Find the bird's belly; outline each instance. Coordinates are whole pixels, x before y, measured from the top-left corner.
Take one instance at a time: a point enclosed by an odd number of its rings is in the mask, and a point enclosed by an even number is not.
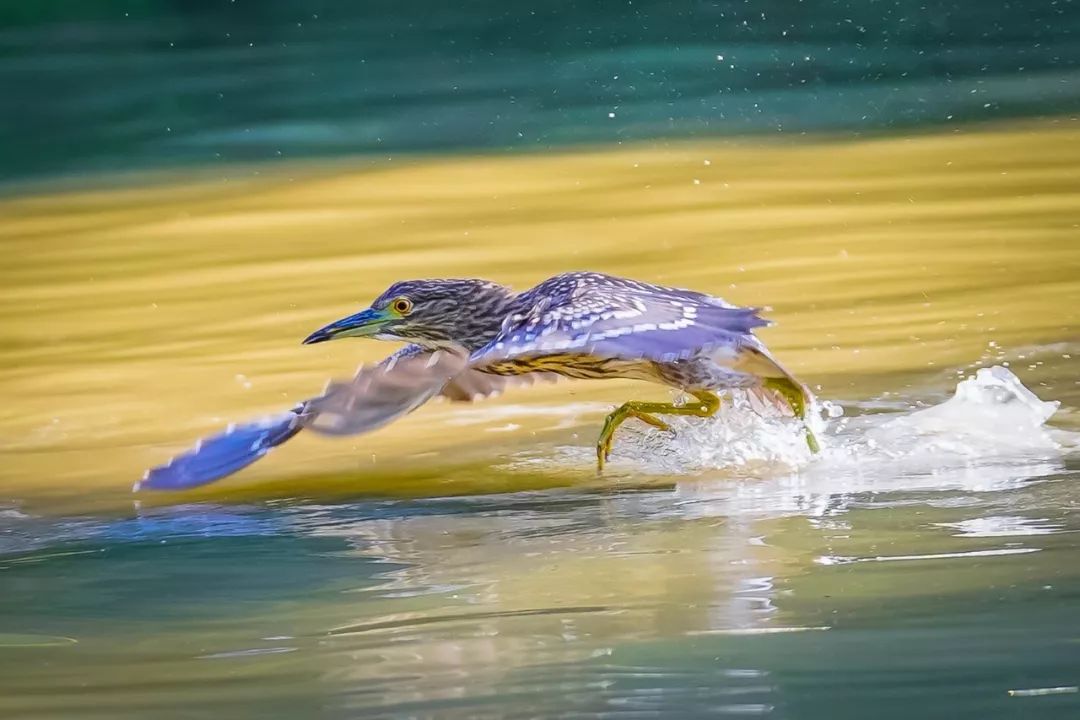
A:
[[[656,364],[646,360],[629,360],[610,358],[602,358],[581,354],[552,354],[535,357],[520,357],[503,360],[483,368],[484,372],[500,375],[517,375],[535,372],[548,372],[575,379],[596,379],[617,378],[642,380],[655,382],[661,381]]]
[[[552,354],[535,357],[517,357],[500,361],[484,368],[484,372],[500,375],[518,375],[535,372],[552,373],[575,379],[595,379],[618,378],[656,382],[685,390],[714,390],[752,387],[759,384],[759,379],[754,375],[736,370],[725,364],[724,357],[701,356],[673,362],[656,362],[644,359],[633,360],[596,357],[584,354]]]
[[[724,358],[698,357],[685,360],[656,364],[657,374],[662,382],[675,387],[688,390],[717,390],[753,387],[761,383],[758,377],[752,374],[736,370],[724,363]]]

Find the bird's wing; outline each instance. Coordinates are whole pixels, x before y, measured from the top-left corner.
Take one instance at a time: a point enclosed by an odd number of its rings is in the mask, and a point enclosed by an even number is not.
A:
[[[428,350],[416,345],[409,345],[372,367],[361,367],[350,381],[330,382],[322,396],[307,401],[307,412],[311,419],[306,422],[306,427],[316,432],[331,435],[352,435],[374,430],[410,412],[437,395],[456,402],[470,402],[499,395],[510,387],[533,384],[538,381],[554,382],[559,376],[541,372],[508,377],[489,374],[467,366],[467,357],[461,350]]]
[[[471,400],[496,394],[510,384],[521,383],[523,379],[493,376],[466,367],[468,357],[463,351],[449,350],[430,351],[410,346],[377,364],[361,367],[351,380],[331,382],[321,395],[299,404],[290,411],[231,426],[223,432],[200,441],[190,450],[147,472],[134,489],[180,490],[207,484],[243,469],[305,429],[327,435],[352,435],[373,431],[411,412],[440,393],[453,400]],[[536,376],[551,377],[543,372]]]
[[[454,402],[470,402],[497,396],[511,388],[531,385],[541,382],[554,382],[560,379],[558,375],[548,372],[530,372],[525,374],[506,376],[494,375],[472,367],[467,367],[451,379],[440,391],[440,395]]]
[[[351,380],[331,382],[322,395],[305,402],[304,427],[321,434],[334,435],[354,435],[371,431],[411,412],[442,392],[466,368],[467,357],[464,352],[453,350],[428,351],[409,346],[374,366],[362,366]]]
[[[718,298],[691,291],[653,285],[625,279],[600,276],[602,283],[586,278],[555,278],[553,288],[538,287],[537,300],[527,312],[507,318],[499,335],[491,342],[473,354],[470,363],[473,368],[491,367],[505,360],[557,354],[586,354],[594,357],[664,361],[684,359],[703,351],[723,346],[739,347],[752,341],[751,330],[769,323],[760,317],[758,309],[735,307]]]
[[[464,352],[454,351],[423,352],[407,348],[374,365],[362,366],[351,380],[330,383],[322,394],[299,404],[290,411],[231,426],[221,433],[199,441],[192,449],[147,472],[134,489],[181,490],[208,484],[243,469],[305,429],[328,435],[349,435],[372,431],[414,410],[444,389],[453,377],[465,369],[467,358]]]
[[[146,472],[141,481],[135,483],[133,490],[149,489],[156,490],[182,490],[207,484],[243,469],[295,435],[301,430],[302,404],[290,411],[264,417],[251,422],[229,426],[225,431],[199,441],[193,448]]]

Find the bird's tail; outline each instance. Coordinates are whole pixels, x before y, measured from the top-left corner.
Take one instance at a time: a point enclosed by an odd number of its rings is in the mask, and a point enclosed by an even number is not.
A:
[[[756,342],[755,345],[741,348],[736,366],[741,371],[753,374],[762,380],[761,386],[756,389],[755,398],[783,411],[789,411],[803,422],[808,446],[815,453],[821,449],[809,423],[809,414],[814,407],[815,399],[809,388],[792,374],[774,358],[762,344]]]
[[[201,440],[190,450],[173,458],[167,463],[148,470],[141,481],[135,483],[133,490],[149,489],[156,490],[183,490],[207,484],[243,469],[265,455],[272,449],[286,442],[302,430],[305,404],[301,404],[287,412],[264,417],[252,422],[229,426],[225,431]]]

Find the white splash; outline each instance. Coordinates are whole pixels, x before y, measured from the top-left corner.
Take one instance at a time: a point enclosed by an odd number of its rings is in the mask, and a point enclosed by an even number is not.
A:
[[[632,464],[639,470],[658,473],[679,473],[721,470],[743,475],[771,474],[794,471],[812,461],[812,456],[802,424],[772,408],[763,407],[753,397],[742,392],[728,394],[716,415],[708,419],[667,416],[662,418],[672,426],[673,433],[658,432],[637,423],[628,422],[622,426],[617,434],[611,462],[618,466]],[[826,426],[820,412],[813,412],[811,424],[814,432],[823,441]]]
[[[671,422],[675,435],[627,424],[618,437],[613,460],[623,465],[633,463],[638,470],[666,473],[680,473],[712,470],[739,476],[772,476],[776,474],[865,469],[887,462],[894,474],[901,464],[905,474],[940,474],[952,468],[984,464],[991,459],[1010,459],[1036,462],[1059,457],[1063,449],[1061,440],[1073,435],[1044,426],[1060,404],[1040,400],[1005,367],[985,368],[958,384],[954,396],[937,406],[902,414],[876,414],[837,420],[839,407],[822,402],[812,415],[811,426],[823,447],[819,456],[810,452],[801,423],[777,413],[764,413],[746,396],[736,393],[711,420],[674,418]]]
[[[903,405],[889,405],[895,412],[882,412],[881,403],[865,404],[878,412],[839,418],[839,408],[822,402],[815,415],[814,428],[823,450],[815,455],[808,449],[802,425],[790,417],[760,412],[747,397],[735,395],[713,419],[669,417],[675,433],[664,433],[631,421],[620,429],[609,467],[614,472],[682,477],[676,488],[681,513],[711,515],[719,511],[749,516],[777,516],[795,514],[823,517],[840,513],[851,499],[866,493],[882,493],[880,502],[902,503],[904,498],[886,495],[891,492],[994,491],[1019,487],[1033,480],[1063,472],[1065,456],[1080,449],[1080,433],[1046,426],[1059,404],[1040,400],[1005,367],[984,368],[958,384],[954,396],[934,407],[905,411]],[[544,452],[543,464],[579,467],[595,462],[592,446],[577,445]],[[520,456],[514,464],[530,462]]]
[[[954,396],[942,404],[900,417],[868,432],[865,438],[890,455],[907,455],[911,446],[918,446],[921,452],[942,452],[979,457],[988,455],[1014,455],[1018,450],[1055,451],[1061,448],[1044,425],[1059,407],[1059,403],[1042,401],[1023,385],[1013,373],[1001,366],[978,369],[976,375],[959,383]]]

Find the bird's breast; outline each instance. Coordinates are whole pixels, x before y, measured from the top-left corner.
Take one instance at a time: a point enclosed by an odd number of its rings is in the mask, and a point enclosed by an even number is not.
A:
[[[499,375],[516,375],[535,372],[548,372],[575,379],[598,379],[615,378],[634,379],[657,382],[660,378],[655,363],[647,360],[630,360],[610,358],[601,358],[584,354],[553,354],[531,357],[518,357],[502,360],[485,367],[483,371]]]
[[[685,390],[718,390],[753,387],[760,382],[753,374],[736,369],[737,359],[733,354],[723,353],[715,354],[711,353],[683,360],[657,363],[656,370],[660,382]]]

